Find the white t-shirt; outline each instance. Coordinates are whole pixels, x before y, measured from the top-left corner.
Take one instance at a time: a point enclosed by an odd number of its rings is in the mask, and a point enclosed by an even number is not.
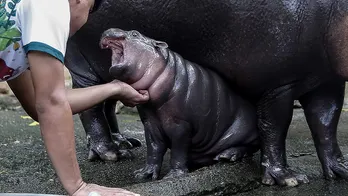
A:
[[[66,50],[66,46],[69,35],[70,21],[70,9],[68,0],[2,0],[0,3],[0,82],[10,80],[15,78],[29,68],[27,57],[27,53],[34,50],[44,52],[49,54],[61,61],[63,64]]]

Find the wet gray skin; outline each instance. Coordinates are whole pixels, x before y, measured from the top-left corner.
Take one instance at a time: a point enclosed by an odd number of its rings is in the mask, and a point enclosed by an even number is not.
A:
[[[293,105],[294,100],[298,100],[303,108],[322,167],[323,175],[326,179],[348,178],[348,167],[337,142],[337,126],[343,103],[345,81],[348,81],[348,21],[348,1],[344,0],[242,0],[204,0],[200,1],[156,0],[137,1],[121,0],[104,0],[99,10],[90,16],[87,24],[70,39],[67,49],[66,64],[72,74],[72,79],[74,88],[91,86],[108,82],[114,79],[109,75],[110,61],[110,50],[101,50],[98,46],[101,34],[107,29],[116,27],[127,30],[134,29],[143,32],[146,36],[167,42],[173,50],[188,60],[215,71],[227,81],[234,91],[248,100],[256,107],[257,123],[261,136],[261,153],[262,183],[269,185],[280,185],[295,186],[308,180],[291,169],[287,162],[285,144],[289,125],[292,119]],[[105,102],[80,114],[86,132],[90,137],[92,151],[97,153],[102,160],[106,152],[114,152],[110,134],[120,135],[112,108],[115,103]],[[130,140],[123,137],[122,144],[128,144]],[[114,137],[115,143],[120,143],[120,139]]]
[[[259,149],[259,144],[256,120],[256,112],[254,107],[231,90],[225,81],[216,73],[184,59],[178,54],[170,50],[165,42],[157,41],[149,38],[136,31],[125,31],[113,28],[104,32],[100,41],[101,48],[107,48],[112,50],[112,65],[109,73],[116,79],[126,82],[136,89],[149,91],[150,101],[138,107],[140,117],[144,125],[147,149],[147,161],[146,166],[135,173],[138,178],[148,178],[157,179],[161,169],[163,157],[169,147],[171,160],[170,166],[171,170],[164,178],[181,176],[187,173],[190,169],[194,169],[211,164],[219,160],[236,161],[247,155],[251,155]]]

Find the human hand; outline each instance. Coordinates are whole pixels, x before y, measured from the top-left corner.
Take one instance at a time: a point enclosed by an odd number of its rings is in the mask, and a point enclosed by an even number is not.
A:
[[[93,184],[88,184],[84,183],[72,196],[140,196],[139,194],[133,193],[123,189],[117,188],[110,188]]]
[[[116,80],[115,80],[111,83],[119,85],[118,86],[118,90],[119,89],[116,94],[111,98],[113,98],[117,99],[122,102],[125,106],[132,107],[137,106],[135,105],[146,103],[149,99],[149,95],[148,91],[144,90],[140,90],[138,91],[126,83]]]

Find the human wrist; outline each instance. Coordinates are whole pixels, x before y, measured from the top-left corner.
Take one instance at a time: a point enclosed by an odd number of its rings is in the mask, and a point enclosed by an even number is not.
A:
[[[86,185],[87,187],[87,183],[86,183],[81,179],[83,178],[78,178],[80,179],[75,182],[71,183],[72,182],[61,183],[65,186],[64,187],[70,196],[74,195],[76,193],[80,190],[84,188]]]
[[[120,95],[121,91],[122,91],[121,86],[119,83],[111,82],[112,83],[108,83],[107,86],[107,92],[111,93],[107,96],[112,97],[118,97]]]

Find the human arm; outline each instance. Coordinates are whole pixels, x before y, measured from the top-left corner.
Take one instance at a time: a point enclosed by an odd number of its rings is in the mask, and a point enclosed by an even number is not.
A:
[[[64,187],[70,195],[85,195],[90,191],[96,190],[103,195],[135,195],[120,189],[112,189],[96,185],[83,183],[76,157],[74,134],[74,130],[72,118],[72,109],[77,111],[92,105],[109,96],[110,90],[103,94],[105,88],[100,88],[93,87],[85,91],[78,89],[79,95],[74,96],[69,100],[70,95],[65,88],[63,72],[63,65],[67,39],[69,34],[69,22],[70,18],[69,9],[69,2],[65,1],[52,1],[39,0],[35,1],[23,1],[18,8],[17,14],[22,34],[22,41],[30,66],[30,71],[27,71],[16,78],[8,82],[16,95],[28,113],[37,116],[46,149],[50,159],[57,174]],[[86,96],[80,96],[83,92]],[[74,103],[70,104],[69,101]]]
[[[102,193],[112,195],[135,195],[122,189],[116,189],[101,187],[97,185],[87,185],[82,179],[76,157],[74,134],[72,116],[72,114],[67,96],[64,83],[64,75],[62,63],[49,55],[39,52],[29,52],[28,57],[31,71],[35,100],[35,106],[40,124],[41,134],[42,134],[47,152],[55,169],[62,184],[69,194],[72,195],[78,190],[81,195],[85,192],[96,190]]]
[[[24,1],[18,8],[18,13],[17,13],[22,34],[22,41],[25,52],[34,51],[40,51],[51,56],[55,60],[59,60],[63,64],[69,34],[70,24],[69,2],[65,1],[53,1],[39,0],[37,1]],[[125,84],[114,85],[108,84],[97,86],[93,86],[81,89],[68,89],[66,95],[73,113],[74,114],[78,113],[95,105],[112,95],[119,95],[121,96],[114,96],[127,103],[127,101],[131,102],[133,105],[147,99],[146,95],[144,97],[133,89]],[[34,90],[32,83],[32,76],[28,70],[17,78],[8,82],[25,109],[31,117],[37,120],[36,110],[34,106],[35,99]]]
[[[109,83],[82,88],[72,89],[65,89],[68,101],[72,111],[72,114],[76,114],[88,109],[103,101],[108,98],[111,98],[122,101],[126,106],[132,106],[146,102],[149,98],[148,91],[141,91],[139,93],[127,84],[115,81]],[[37,114],[35,106],[35,97],[33,84],[32,79],[31,72],[32,71],[28,70],[16,78],[12,80],[8,81],[9,86],[22,105],[25,110],[34,120],[38,121]]]
[[[54,58],[40,52],[29,52],[28,57],[32,78],[35,100],[35,108],[40,126],[41,132],[47,152],[60,180],[64,187],[71,196],[83,183],[76,157],[75,145],[72,114],[66,94],[64,82],[63,67],[59,61],[54,59]]]

